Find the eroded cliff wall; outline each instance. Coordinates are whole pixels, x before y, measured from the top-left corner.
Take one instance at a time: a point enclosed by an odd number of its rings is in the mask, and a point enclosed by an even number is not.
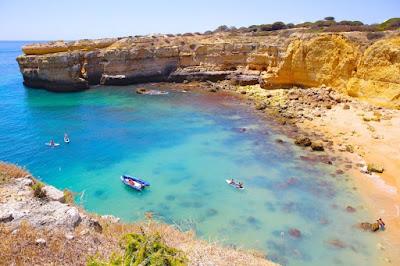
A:
[[[371,101],[377,104],[400,108],[400,37],[398,32],[387,32],[381,40],[375,41],[368,40],[365,33],[321,34],[292,31],[285,31],[269,36],[243,36],[224,34],[181,36],[163,36],[131,37],[115,39],[87,40],[30,45],[22,47],[25,54],[17,58],[26,86],[39,87],[57,91],[69,91],[85,89],[94,84],[115,85],[122,85],[145,82],[164,81],[181,82],[185,80],[206,80],[215,81],[229,79],[235,84],[246,85],[260,83],[263,88],[267,89],[271,88],[299,86],[303,87],[330,86],[339,91]]]

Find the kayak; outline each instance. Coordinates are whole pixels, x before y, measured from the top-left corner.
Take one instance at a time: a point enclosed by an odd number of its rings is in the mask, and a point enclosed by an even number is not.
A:
[[[44,144],[51,147],[56,147],[60,145],[59,143],[54,143],[52,146],[50,142]]]
[[[226,180],[227,184],[232,186],[235,187],[235,188],[240,190],[244,190],[244,187],[240,187],[238,183],[234,182],[232,184],[231,180],[227,179]]]
[[[138,178],[126,175],[124,175],[120,177],[122,182],[126,185],[136,190],[141,191],[146,187],[151,185],[150,184],[150,183]]]

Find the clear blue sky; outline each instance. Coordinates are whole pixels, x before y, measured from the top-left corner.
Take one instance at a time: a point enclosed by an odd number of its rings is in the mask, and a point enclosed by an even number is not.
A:
[[[389,18],[400,16],[400,0],[297,0],[199,0],[195,1],[185,0],[143,0],[139,1],[131,0],[25,0],[0,0],[0,40],[49,40],[60,39],[69,40],[81,38],[89,38],[112,37],[154,33],[166,33],[203,32],[223,24],[231,26],[248,26],[254,24],[265,24],[280,21],[297,23],[307,21],[314,21],[329,16],[333,16],[338,20],[359,20],[365,23],[374,23],[381,22]]]

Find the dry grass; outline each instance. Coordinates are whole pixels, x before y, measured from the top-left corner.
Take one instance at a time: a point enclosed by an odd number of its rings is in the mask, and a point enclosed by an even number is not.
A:
[[[17,178],[21,178],[26,176],[30,176],[31,175],[29,172],[22,168],[13,164],[11,164],[4,162],[0,161],[0,184],[2,184],[8,182],[13,179]]]
[[[103,241],[94,232],[87,236],[79,236],[72,240],[66,240],[64,232],[56,230],[42,230],[34,229],[26,223],[21,225],[19,229],[13,232],[8,228],[0,224],[0,236],[2,240],[0,243],[0,248],[1,258],[0,265],[84,265],[86,262],[86,257],[91,254],[94,255],[97,251],[97,245]],[[46,245],[36,244],[36,240],[40,238],[45,239]],[[103,256],[108,256],[109,251],[102,249]]]
[[[220,243],[216,242],[212,243],[197,239],[194,231],[182,232],[175,227],[148,219],[147,221],[135,224],[107,224],[103,225],[103,234],[108,237],[113,238],[119,238],[128,233],[140,233],[142,229],[147,235],[158,234],[162,236],[162,240],[169,246],[183,251],[187,256],[189,260],[189,265],[266,265],[276,265],[273,263],[265,260],[265,255],[259,252],[223,247]]]
[[[150,220],[133,224],[111,223],[109,221],[99,218],[104,231],[100,234],[93,231],[82,225],[78,226],[73,233],[75,237],[71,240],[67,240],[65,236],[65,232],[58,230],[44,230],[34,229],[26,223],[21,225],[19,229],[13,233],[12,230],[0,224],[0,250],[2,259],[0,265],[85,265],[90,257],[95,257],[101,260],[108,260],[114,254],[123,254],[123,250],[120,245],[120,241],[127,233],[133,233],[151,235],[160,235],[162,242],[169,246],[184,252],[189,260],[189,265],[276,265],[266,261],[264,255],[258,253],[222,247],[217,243],[210,243],[206,241],[198,240],[193,232],[182,232],[172,226]],[[40,238],[46,239],[46,245],[36,244],[36,240]]]
[[[71,191],[67,189],[64,189],[64,195],[65,203],[69,204],[73,204],[74,203],[74,199],[75,193],[74,193]]]

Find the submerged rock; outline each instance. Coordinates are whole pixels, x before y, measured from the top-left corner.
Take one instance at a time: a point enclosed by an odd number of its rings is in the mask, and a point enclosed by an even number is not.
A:
[[[291,228],[290,230],[289,228],[289,235],[295,238],[300,238],[301,236],[301,231],[299,229],[295,228]]]
[[[342,241],[338,239],[332,239],[325,242],[331,247],[338,249],[342,249],[347,247],[347,245]]]
[[[346,209],[346,210],[348,213],[352,213],[356,212],[356,209],[355,208],[351,206],[347,206]]]

